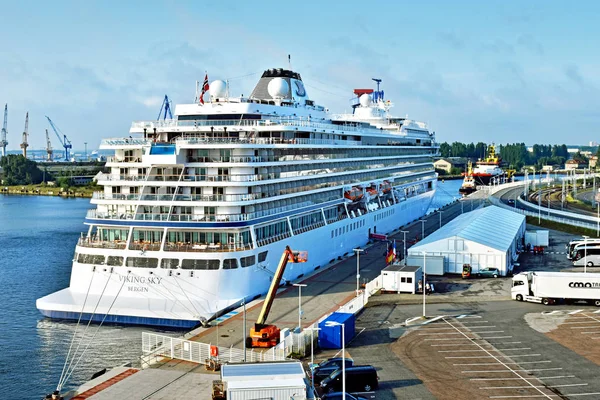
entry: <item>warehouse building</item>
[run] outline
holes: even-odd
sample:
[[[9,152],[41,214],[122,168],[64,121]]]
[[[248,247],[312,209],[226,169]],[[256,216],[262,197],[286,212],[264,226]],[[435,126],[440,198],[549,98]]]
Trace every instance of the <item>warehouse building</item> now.
[[[461,274],[463,264],[470,264],[474,274],[482,268],[497,268],[503,276],[512,272],[513,266],[518,256],[518,251],[522,246],[526,228],[525,216],[496,206],[490,206],[466,213],[459,216],[409,249],[408,254],[411,258],[421,257],[425,260],[429,257],[444,257],[444,272]]]

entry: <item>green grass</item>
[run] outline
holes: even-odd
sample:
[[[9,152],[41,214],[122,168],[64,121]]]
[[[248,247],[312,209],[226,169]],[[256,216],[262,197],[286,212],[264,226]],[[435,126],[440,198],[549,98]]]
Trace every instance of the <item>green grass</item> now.
[[[547,220],[541,219],[541,223],[538,223],[538,217],[526,216],[526,223],[544,228],[556,230],[576,235],[586,235],[592,237],[596,237],[596,230],[583,228],[579,227]]]
[[[16,194],[56,196],[61,195],[65,196],[86,197],[92,197],[92,194],[97,188],[87,186],[63,188],[56,186],[51,186],[43,184],[37,185],[26,185],[4,186],[0,187],[0,193]],[[9,189],[6,192],[5,189]]]

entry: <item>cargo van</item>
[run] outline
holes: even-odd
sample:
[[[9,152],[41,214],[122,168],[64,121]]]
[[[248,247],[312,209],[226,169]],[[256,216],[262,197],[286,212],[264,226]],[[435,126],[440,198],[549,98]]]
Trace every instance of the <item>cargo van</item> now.
[[[354,366],[346,369],[346,392],[369,392],[378,388],[379,385],[377,372],[374,367],[369,365],[365,365],[361,366]],[[321,381],[320,387],[322,392],[325,393],[337,392],[342,391],[343,382],[342,379],[342,369],[338,369],[328,377]]]

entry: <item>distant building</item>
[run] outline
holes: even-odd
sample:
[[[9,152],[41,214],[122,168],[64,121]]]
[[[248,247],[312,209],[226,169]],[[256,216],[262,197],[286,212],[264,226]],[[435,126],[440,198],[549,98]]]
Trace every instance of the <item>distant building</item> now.
[[[570,154],[574,154],[580,151],[581,150],[577,147],[573,147],[575,148],[567,148],[567,152]]]
[[[570,159],[572,160],[567,160],[565,164],[565,170],[575,170],[579,168],[579,164],[576,160]]]
[[[594,156],[589,157],[589,167],[592,168],[596,168],[598,160],[598,157],[594,155]]]
[[[448,173],[450,173],[452,168],[457,168],[464,169],[467,163],[467,159],[462,157],[449,157],[447,158],[443,158],[439,159],[434,162],[434,168],[437,169],[443,170]]]
[[[593,147],[598,146],[598,142],[594,141],[590,141],[589,144],[589,146]]]
[[[588,158],[592,156],[592,152],[590,151],[581,151],[581,154],[584,156]]]
[[[542,171],[545,172],[552,172],[554,170],[554,166],[552,165],[546,165],[542,166]]]

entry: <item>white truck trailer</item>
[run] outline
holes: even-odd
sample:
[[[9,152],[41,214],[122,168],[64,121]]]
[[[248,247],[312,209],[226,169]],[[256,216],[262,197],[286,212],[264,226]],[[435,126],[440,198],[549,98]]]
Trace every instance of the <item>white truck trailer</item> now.
[[[548,272],[536,271],[534,272],[522,272],[514,276],[512,280],[511,297],[515,300],[541,303],[547,305],[563,301],[571,301],[569,302],[582,301],[591,302],[600,308],[600,273],[580,273],[558,272]]]

